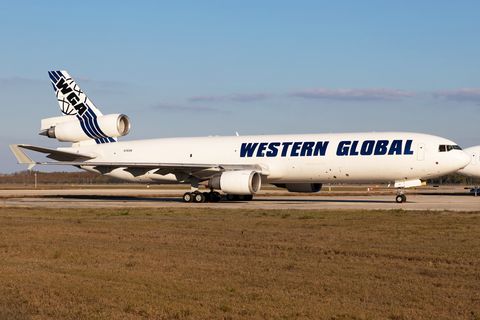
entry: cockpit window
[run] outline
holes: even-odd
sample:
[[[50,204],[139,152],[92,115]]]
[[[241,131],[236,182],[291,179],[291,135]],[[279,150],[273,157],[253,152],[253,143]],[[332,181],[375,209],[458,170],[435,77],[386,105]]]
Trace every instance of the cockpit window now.
[[[438,151],[441,152],[448,152],[452,150],[463,150],[457,145],[439,145],[439,147]]]

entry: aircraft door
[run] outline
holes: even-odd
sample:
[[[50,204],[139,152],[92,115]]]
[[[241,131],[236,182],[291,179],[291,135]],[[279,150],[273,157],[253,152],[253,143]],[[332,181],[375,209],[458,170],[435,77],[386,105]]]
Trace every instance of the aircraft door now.
[[[419,143],[417,149],[417,160],[419,161],[423,161],[425,157],[425,144],[423,143]]]

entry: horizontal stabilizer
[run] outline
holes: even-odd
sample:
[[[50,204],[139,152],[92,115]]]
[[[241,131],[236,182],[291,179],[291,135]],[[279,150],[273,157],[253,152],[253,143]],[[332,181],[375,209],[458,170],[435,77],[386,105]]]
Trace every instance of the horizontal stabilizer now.
[[[10,147],[14,153],[17,158],[19,164],[29,164],[28,170],[31,170],[36,163],[21,150],[18,145],[10,145]]]

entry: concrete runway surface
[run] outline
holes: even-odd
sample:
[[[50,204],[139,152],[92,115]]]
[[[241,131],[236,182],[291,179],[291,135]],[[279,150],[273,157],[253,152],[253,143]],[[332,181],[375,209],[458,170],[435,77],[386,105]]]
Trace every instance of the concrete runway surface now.
[[[386,209],[422,210],[480,211],[480,193],[477,198],[467,193],[462,187],[452,187],[415,193],[408,191],[406,203],[395,203],[395,194],[381,195],[377,192],[366,193],[362,191],[355,195],[356,191],[344,195],[340,192],[321,191],[319,195],[285,195],[285,191],[274,191],[268,190],[254,196],[253,201],[227,201],[224,197],[219,203],[184,203],[181,196],[186,190],[148,189],[93,189],[89,188],[79,189],[56,189],[52,190],[28,189],[0,190],[0,206],[32,207],[161,207],[203,207],[226,208],[263,209]]]

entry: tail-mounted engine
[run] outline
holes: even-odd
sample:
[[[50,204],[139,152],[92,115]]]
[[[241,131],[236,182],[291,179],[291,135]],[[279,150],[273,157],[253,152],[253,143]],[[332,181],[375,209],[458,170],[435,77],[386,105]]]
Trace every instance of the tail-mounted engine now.
[[[254,171],[242,170],[237,171],[228,171],[224,172],[220,175],[214,177],[208,181],[208,188],[219,189],[228,194],[243,195],[249,195],[257,193],[260,189],[261,185],[261,176],[259,172]]]
[[[87,118],[79,119],[75,116],[66,116],[44,119],[42,121],[41,129],[46,131],[41,132],[40,135],[44,135],[50,138],[55,138],[60,141],[65,142],[78,142],[96,139],[103,139],[114,138],[126,135],[130,130],[130,120],[126,115],[120,114],[110,114],[88,119]]]

